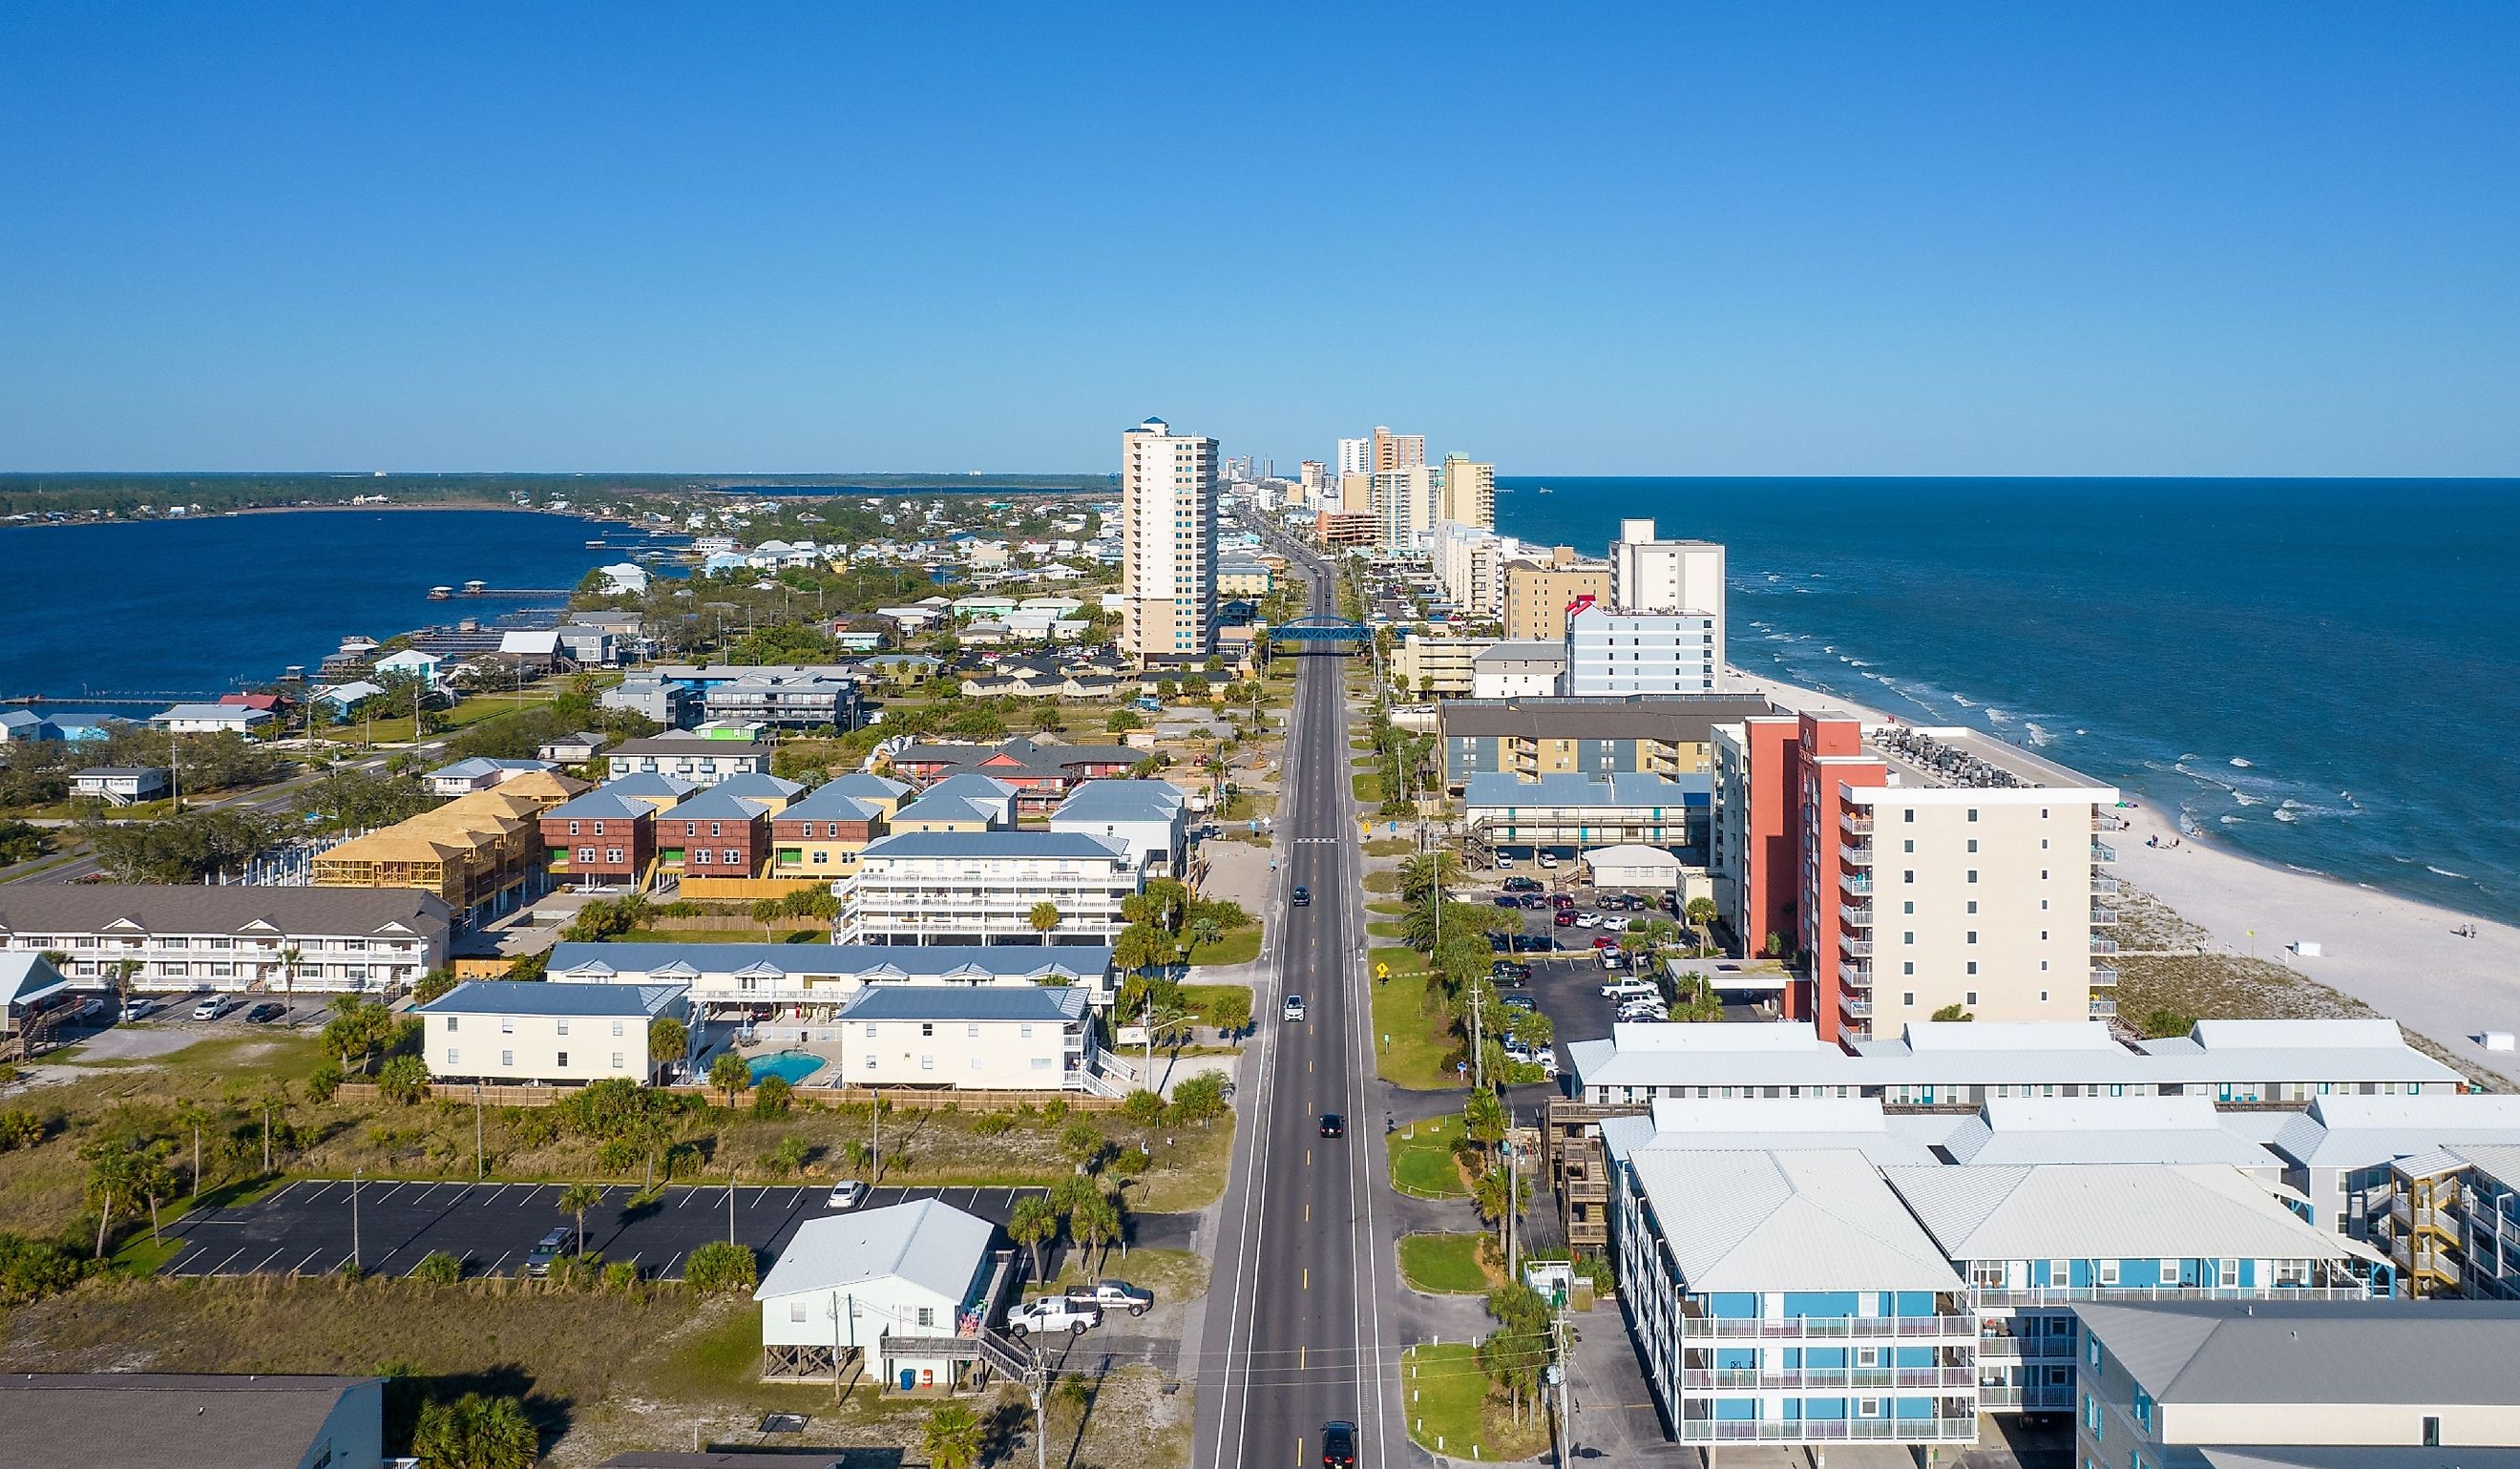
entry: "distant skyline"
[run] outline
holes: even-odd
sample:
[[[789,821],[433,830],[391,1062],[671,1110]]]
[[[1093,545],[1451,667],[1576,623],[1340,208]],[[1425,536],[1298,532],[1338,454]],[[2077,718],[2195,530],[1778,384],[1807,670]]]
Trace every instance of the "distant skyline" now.
[[[1113,471],[1122,431],[1149,415],[1291,470],[1381,423],[1518,475],[2508,475],[2520,473],[2520,111],[2510,101],[2520,7],[2499,1],[2397,7],[2301,5],[1594,7],[963,8],[196,5],[0,9],[0,470]]]

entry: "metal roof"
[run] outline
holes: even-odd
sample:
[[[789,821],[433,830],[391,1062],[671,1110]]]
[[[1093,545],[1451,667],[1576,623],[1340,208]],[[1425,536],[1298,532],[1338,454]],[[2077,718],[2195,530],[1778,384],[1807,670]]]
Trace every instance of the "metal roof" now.
[[[659,814],[662,819],[682,821],[704,820],[748,822],[762,817],[768,812],[767,803],[729,793],[719,786],[710,786],[698,791]]]
[[[40,998],[64,987],[68,983],[39,952],[28,950],[0,951],[0,1007]]]
[[[334,888],[330,887],[15,883],[0,888],[0,932],[50,936],[101,932],[120,922],[139,932],[237,934],[248,933],[373,936],[382,934],[443,935],[448,923],[446,905],[437,895],[408,888]]]
[[[858,772],[836,778],[820,789],[834,790],[861,798],[893,799],[908,793],[912,788],[908,783],[865,772]]]
[[[1877,1098],[1659,1098],[1651,1105],[1651,1135],[1633,1144],[1640,1153],[1649,1150],[1752,1151],[1856,1150],[1874,1166],[1928,1165],[1938,1161],[1923,1143],[1891,1129]]]
[[[806,788],[799,782],[757,772],[749,772],[733,777],[719,782],[714,788],[719,793],[759,800],[786,800],[796,796]]]
[[[695,781],[657,772],[638,772],[622,775],[605,782],[600,788],[620,794],[636,796],[669,796],[679,798],[698,788]]]
[[[2189,1301],[2075,1307],[2085,1328],[2159,1402],[2207,1404],[2509,1404],[2514,1399],[2512,1362],[2520,1354],[2520,1302],[2377,1299],[2349,1301]]]
[[[2520,1447],[2359,1446],[2197,1446],[2184,1450],[2201,1469],[2520,1469]]]
[[[1058,859],[1117,861],[1126,855],[1120,846],[1103,838],[1079,833],[1028,829],[973,832],[912,832],[887,835],[871,843],[861,854],[861,862],[883,858],[940,859]]]
[[[1678,808],[1707,804],[1711,791],[1711,776],[1697,775],[1670,778],[1639,773],[1624,773],[1601,777],[1565,773],[1548,774],[1528,781],[1504,772],[1470,774],[1464,783],[1464,802],[1468,807],[1555,808]]]
[[[995,1227],[988,1222],[932,1198],[858,1212],[815,1217],[802,1224],[753,1295],[756,1301],[839,1288],[860,1282],[895,1277],[959,1305],[966,1298],[988,1254]]]
[[[1113,951],[1106,945],[863,945],[753,943],[609,943],[564,942],[554,946],[546,970],[553,979],[572,982],[601,981],[616,975],[653,976],[670,972],[677,978],[739,973],[748,969],[789,976],[804,975],[870,979],[952,979],[978,982],[1061,978],[1094,982],[1108,970]]]
[[[1710,1151],[1651,1148],[1631,1154],[1630,1168],[1656,1215],[1685,1290],[1691,1293],[1868,1290],[1958,1292],[1966,1285],[1861,1153],[1852,1149],[1797,1151]]]
[[[2355,1169],[2373,1166],[2436,1146],[2462,1143],[2520,1143],[2520,1096],[2462,1093],[2425,1094],[2413,1096],[2328,1095],[2315,1098],[2308,1111],[2288,1117],[2272,1143],[2285,1157],[2304,1167]]]
[[[599,820],[647,817],[655,814],[653,803],[617,788],[627,781],[619,781],[598,787],[542,813],[542,820]]]
[[[2109,1098],[1991,1098],[1951,1133],[1944,1146],[1955,1163],[1976,1166],[2073,1163],[2223,1164],[2245,1169],[2277,1171],[2281,1163],[2267,1149],[2225,1129],[2211,1097],[2179,1095]]]
[[[1084,1014],[1091,998],[1081,989],[1070,987],[944,987],[873,984],[859,993],[838,1014],[841,1020],[878,1021],[981,1021],[1063,1023]]]
[[[470,981],[417,1010],[425,1014],[492,1014],[496,1015],[645,1017],[658,1014],[688,991],[684,984],[550,983],[510,981]]]
[[[1774,712],[1766,699],[1746,694],[1662,694],[1592,697],[1521,696],[1497,699],[1447,699],[1438,708],[1442,736],[1598,739],[1643,738],[1682,743],[1708,743],[1713,727]]]
[[[1053,819],[1138,820],[1168,821],[1185,807],[1187,798],[1181,788],[1162,780],[1092,779],[1080,783],[1053,814]]]
[[[89,1469],[101,1465],[179,1462],[191,1469],[263,1469],[274,1464],[302,1462],[319,1454],[318,1438],[347,1394],[375,1393],[381,1377],[185,1374],[104,1371],[72,1374],[9,1374],[0,1378],[0,1435],[13,1469]],[[343,1449],[357,1437],[354,1426],[344,1434]]]
[[[1953,1260],[2197,1258],[2344,1260],[2352,1255],[2332,1236],[2311,1226],[2240,1173],[2227,1165],[2047,1164],[2026,1166],[1901,1167],[1884,1170],[1884,1178]]]
[[[788,805],[774,818],[778,823],[816,821],[861,822],[873,820],[881,814],[881,808],[848,794],[832,782],[820,787]]]

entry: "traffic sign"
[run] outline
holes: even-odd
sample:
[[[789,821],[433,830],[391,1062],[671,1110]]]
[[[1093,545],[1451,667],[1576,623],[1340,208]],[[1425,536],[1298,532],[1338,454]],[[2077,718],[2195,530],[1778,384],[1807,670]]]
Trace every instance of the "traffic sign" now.
[[[1377,962],[1375,966],[1376,978],[1382,978],[1388,977],[1390,970],[1387,962]]]

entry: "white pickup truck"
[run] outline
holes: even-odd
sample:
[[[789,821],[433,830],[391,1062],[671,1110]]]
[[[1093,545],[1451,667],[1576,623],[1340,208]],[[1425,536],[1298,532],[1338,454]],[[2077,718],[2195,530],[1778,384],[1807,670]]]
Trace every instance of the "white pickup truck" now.
[[[1045,1297],[1016,1306],[1009,1311],[1006,1327],[1009,1334],[1020,1338],[1034,1332],[1049,1333],[1065,1331],[1078,1336],[1101,1322],[1101,1309],[1077,1304],[1064,1297]]]

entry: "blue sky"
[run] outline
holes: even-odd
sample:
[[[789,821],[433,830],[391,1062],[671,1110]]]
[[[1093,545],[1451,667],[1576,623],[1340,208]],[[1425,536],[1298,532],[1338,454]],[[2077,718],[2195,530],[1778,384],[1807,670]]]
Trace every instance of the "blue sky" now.
[[[2520,5],[1996,4],[1893,6],[11,6],[0,9],[0,468],[1108,469],[1122,426],[1151,412],[1288,467],[1380,422],[1522,473],[2516,473],[2520,452]]]

